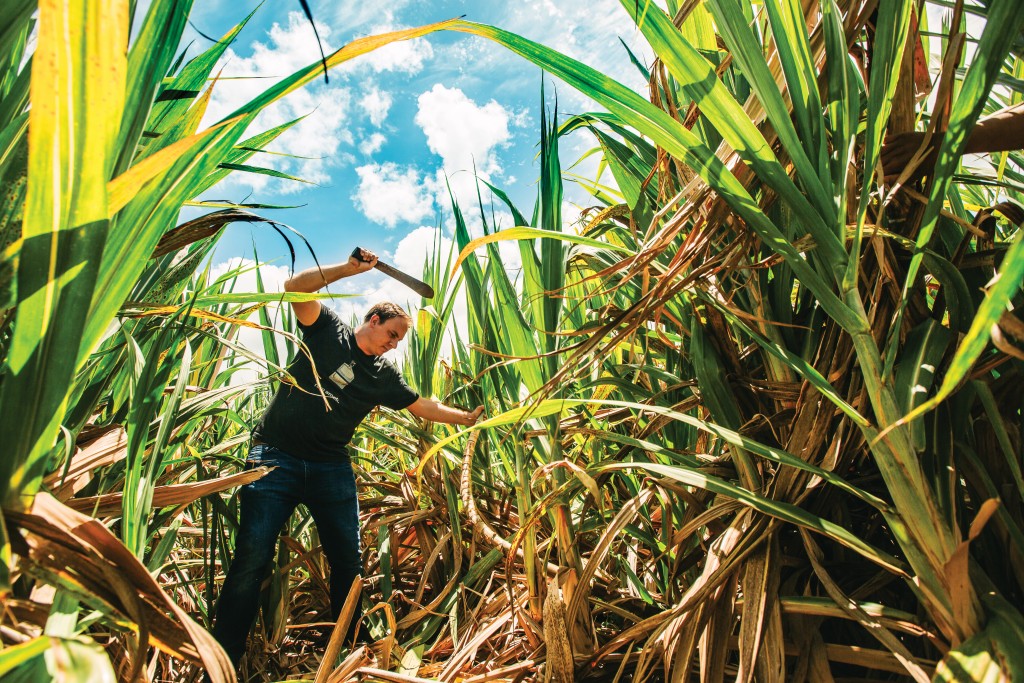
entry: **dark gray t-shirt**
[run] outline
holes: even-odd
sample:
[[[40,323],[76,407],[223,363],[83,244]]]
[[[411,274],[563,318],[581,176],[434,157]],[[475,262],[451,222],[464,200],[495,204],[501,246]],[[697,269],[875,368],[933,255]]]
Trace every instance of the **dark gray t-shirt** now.
[[[300,350],[288,369],[301,389],[282,382],[253,433],[253,438],[278,448],[297,458],[314,461],[336,461],[348,457],[347,446],[358,424],[379,404],[397,410],[407,408],[418,399],[418,394],[407,385],[395,365],[381,357],[366,354],[357,345],[353,330],[328,308],[322,306],[320,314],[311,326],[298,325],[315,365]],[[314,367],[330,406],[328,410],[314,380]]]

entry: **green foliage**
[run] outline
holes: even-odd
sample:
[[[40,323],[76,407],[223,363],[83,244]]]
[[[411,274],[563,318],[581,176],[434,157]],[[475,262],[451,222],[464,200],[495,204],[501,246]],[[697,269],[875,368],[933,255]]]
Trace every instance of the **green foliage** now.
[[[423,271],[437,298],[422,303],[403,366],[417,392],[488,413],[471,431],[419,422],[409,414],[377,411],[353,441],[363,489],[368,615],[386,669],[427,677],[472,676],[492,661],[528,661],[549,635],[545,601],[555,577],[566,595],[564,622],[578,662],[592,668],[620,661],[635,679],[703,677],[766,681],[897,674],[915,680],[982,679],[1007,673],[1024,647],[1019,606],[1024,595],[1021,436],[1021,321],[1020,154],[1000,156],[994,182],[977,183],[958,170],[966,137],[980,115],[1020,96],[1007,88],[1024,74],[1014,49],[1024,18],[1020,3],[991,3],[976,57],[964,72],[951,57],[940,75],[957,93],[948,110],[916,96],[910,65],[919,32],[913,2],[879,3],[875,13],[829,0],[805,16],[800,2],[757,3],[734,0],[658,4],[623,0],[622,7],[656,54],[650,101],[581,62],[501,29],[459,20],[355,41],[325,59],[331,67],[386,43],[448,29],[485,37],[537,64],[608,110],[565,118],[541,108],[538,200],[523,212],[498,188],[486,186],[516,224],[498,229],[487,206],[453,202],[454,243],[445,249],[441,231]],[[100,519],[112,514],[139,581],[151,571],[202,622],[232,550],[238,505],[229,494],[251,425],[299,345],[288,303],[322,296],[272,293],[237,291],[238,270],[212,283],[203,267],[225,223],[266,220],[230,206],[171,229],[181,208],[233,171],[265,172],[248,159],[295,122],[242,139],[258,111],[319,75],[317,62],[278,83],[208,131],[198,131],[214,66],[245,22],[186,64],[173,55],[190,3],[153,2],[136,42],[97,39],[96,25],[126,27],[127,3],[40,3],[38,47],[21,68],[36,3],[15,1],[0,8],[0,247],[0,421],[6,526],[21,534],[3,547],[16,591],[32,581],[62,586],[50,616],[55,632],[2,650],[0,672],[40,675],[57,650],[97,672],[138,670],[149,641],[171,656],[216,662],[194,630],[168,645],[130,608],[87,596],[21,537],[78,547],[24,511],[41,489]],[[284,529],[261,625],[268,642],[288,649],[326,613],[326,568],[309,514],[300,509]],[[938,163],[924,187],[892,188],[878,174],[885,136],[941,120]],[[594,198],[576,225],[565,225],[560,141],[567,135],[592,137],[602,170],[615,180],[574,177]],[[77,636],[95,623],[119,635],[103,657]],[[262,355],[238,337],[258,328]],[[98,63],[103,77],[82,77]]]
[[[176,54],[192,3],[187,0],[160,0],[150,4],[130,47],[128,33],[134,4],[124,0],[60,3],[47,1],[5,3],[0,43],[0,172],[5,189],[0,206],[0,247],[4,248],[0,279],[0,429],[4,435],[0,496],[7,513],[23,519],[41,488],[60,491],[64,500],[77,495],[77,506],[101,514],[117,499],[119,535],[136,558],[131,568],[146,576],[140,560],[164,567],[179,531],[182,504],[219,489],[202,483],[236,461],[254,411],[251,385],[231,381],[253,354],[234,339],[254,309],[289,298],[265,293],[226,295],[222,283],[209,286],[195,274],[227,222],[265,220],[236,211],[216,212],[174,228],[180,210],[233,170],[252,170],[246,160],[295,122],[243,139],[257,113],[318,75],[316,63],[275,85],[217,125],[198,131],[211,91],[211,72],[245,21],[203,53],[184,63]],[[172,632],[150,633],[151,625],[134,625],[108,604],[99,619],[119,631],[139,630],[140,643],[128,648],[127,658],[140,662],[151,639],[171,655],[202,663],[219,682],[232,676],[223,656],[196,622],[177,620]],[[61,560],[27,556],[23,539],[17,538],[24,565],[15,563],[6,534],[2,539],[4,596],[25,589],[9,583],[12,567],[29,583],[26,570],[43,582],[54,580],[46,565]],[[396,40],[415,38],[436,26],[355,40],[328,58],[332,67]],[[37,30],[32,56],[24,58],[28,35]],[[78,642],[61,647],[76,658]],[[183,637],[192,641],[185,649],[172,644]],[[264,367],[281,370],[273,357]]]

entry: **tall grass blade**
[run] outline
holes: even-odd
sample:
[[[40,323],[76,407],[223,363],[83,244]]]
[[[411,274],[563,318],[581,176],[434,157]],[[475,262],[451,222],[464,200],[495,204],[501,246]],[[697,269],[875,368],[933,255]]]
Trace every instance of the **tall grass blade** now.
[[[906,414],[901,423],[911,422],[932,409],[951,395],[966,377],[988,344],[992,328],[1005,313],[1007,306],[1020,289],[1024,274],[1024,233],[1019,232],[1004,258],[1003,262],[976,315],[947,369],[937,393]]]
[[[33,64],[28,142],[29,174],[40,181],[29,183],[19,252],[17,321],[7,356],[7,371],[0,394],[0,432],[9,435],[6,455],[0,464],[0,498],[10,505],[27,506],[42,474],[43,459],[56,436],[73,376],[85,358],[78,351],[109,225],[106,182],[114,162],[117,123],[121,116],[125,86],[127,1],[67,2],[44,0],[39,5],[39,30]]]
[[[516,35],[491,26],[460,21],[450,25],[450,29],[482,36],[501,44],[542,67],[598,102],[686,164],[716,191],[762,238],[768,247],[782,255],[827,312],[848,330],[863,330],[863,322],[837,298],[828,282],[819,276],[777,227],[766,216],[736,178],[703,142],[673,118],[626,87],[591,68],[557,52]]]

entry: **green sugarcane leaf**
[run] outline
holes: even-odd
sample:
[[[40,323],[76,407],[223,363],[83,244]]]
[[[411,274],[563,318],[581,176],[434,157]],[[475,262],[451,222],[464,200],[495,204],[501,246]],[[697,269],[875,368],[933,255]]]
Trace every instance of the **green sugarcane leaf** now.
[[[40,636],[23,643],[6,647],[0,651],[0,677],[7,678],[15,670],[42,656],[50,646],[51,638],[47,636]]]
[[[631,250],[599,240],[582,236],[536,228],[517,226],[477,238],[470,241],[462,249],[451,271],[450,277],[454,277],[455,273],[462,265],[464,260],[481,246],[506,241],[515,241],[535,239],[544,239],[557,240],[604,250],[609,250],[625,254],[632,254]]]
[[[868,88],[867,114],[862,183],[862,188],[850,254],[860,254],[869,203],[873,193],[869,191],[873,184],[880,154],[882,138],[891,112],[893,98],[898,82],[905,46],[908,41],[912,4],[910,0],[894,0],[882,5],[878,8]],[[852,292],[856,289],[859,276],[860,258],[851,258],[841,283],[845,291]],[[886,368],[886,375],[891,369],[891,355]],[[891,328],[896,331],[900,327],[898,323]]]
[[[949,115],[949,124],[939,148],[929,199],[924,211],[913,257],[907,271],[900,311],[902,313],[912,294],[924,254],[923,250],[930,242],[951,183],[952,176],[966,147],[969,135],[980,115],[997,76],[1001,71],[1004,59],[1024,23],[1024,3],[993,3],[978,46]],[[899,330],[899,318],[891,329]],[[969,338],[979,333],[972,327]],[[979,318],[984,315],[979,309]],[[983,336],[987,341],[987,331]]]
[[[703,403],[708,407],[713,421],[735,431],[740,428],[742,421],[736,398],[732,391],[718,355],[708,338],[699,317],[694,316],[691,323],[691,357]]]
[[[24,151],[19,155],[19,148],[28,149],[24,147],[27,141],[25,136],[27,132],[29,112],[22,112],[0,130],[0,177],[7,177],[9,172],[18,173],[19,169],[13,169],[14,164],[19,161],[19,156],[24,157]],[[6,182],[13,182],[14,175]]]
[[[266,306],[261,306],[258,313],[260,324],[265,328],[261,330],[261,339],[266,359],[275,366],[281,365],[277,341],[277,336],[272,328],[272,321]],[[262,295],[266,292],[261,274],[262,268],[255,268],[255,274],[258,293]]]
[[[793,124],[790,111],[782,97],[781,86],[771,74],[760,43],[753,33],[743,10],[737,0],[721,0],[707,3],[725,40],[760,102],[797,170],[797,175],[814,206],[797,198],[799,192],[777,161],[754,124],[713,73],[704,76],[690,92],[692,97],[700,102],[702,112],[708,114],[707,105],[712,103],[716,111],[708,116],[728,143],[756,169],[759,177],[774,188],[806,220],[807,226],[829,258],[838,258],[839,262],[831,263],[834,270],[846,260],[845,253],[832,228],[837,216],[831,197],[822,184],[817,166],[817,146],[822,143],[815,136],[802,141]],[[812,102],[804,101],[791,93],[793,111],[807,110],[803,117],[809,127],[811,118],[821,116],[820,109],[812,109]],[[798,63],[796,55],[789,55],[792,60],[792,78],[815,83],[816,75],[812,66],[809,73],[797,73],[804,65]],[[788,39],[776,44],[780,57],[793,50]],[[684,78],[684,83],[695,81],[694,75],[705,72],[705,66]],[[693,68],[695,64],[692,57],[677,68]],[[711,102],[700,93],[710,85]],[[674,41],[676,50],[685,50],[680,41]],[[661,33],[668,39],[672,38],[665,26]],[[660,43],[652,43],[661,55]]]
[[[882,138],[890,116],[893,98],[899,79],[900,68],[908,37],[913,4],[911,0],[893,0],[879,5],[870,68],[867,109],[863,187],[867,189],[872,185],[880,152]],[[861,202],[859,214],[863,217],[871,193],[864,191],[861,195]]]
[[[167,227],[173,223],[185,199],[191,195],[196,185],[217,165],[217,161],[228,151],[248,124],[247,120],[239,119],[221,126],[192,146],[167,169],[144,185],[117,215],[109,232],[90,310],[89,323],[81,340],[80,347],[84,353],[95,347],[110,321],[134,286]]]
[[[1024,671],[1024,622],[1017,607],[993,594],[985,598],[989,619],[984,629],[956,647],[944,656],[936,669],[933,681],[940,683],[952,683],[962,681],[986,681],[1009,680],[1019,671]]]
[[[142,139],[156,93],[175,56],[194,0],[154,0],[149,9],[131,48],[128,60],[128,72],[130,76],[125,93],[126,99],[115,148],[118,152],[112,175],[120,175],[132,165],[136,155],[137,147]]]
[[[976,313],[972,296],[962,273],[948,260],[929,250],[924,253],[923,261],[930,274],[943,285],[942,293],[949,315],[951,327],[958,332],[966,334],[970,328]]]
[[[538,347],[549,353],[555,351],[558,341],[556,334],[560,328],[564,297],[555,295],[562,292],[566,283],[567,262],[565,245],[559,240],[543,240],[539,243],[540,261],[540,277],[539,288],[527,297],[534,310],[534,323],[541,333]],[[545,109],[542,105],[540,191],[536,207],[540,215],[533,225],[554,234],[563,234],[562,215],[563,198],[560,162],[558,152],[557,109],[553,114],[549,124]],[[549,378],[557,369],[557,359],[551,355],[543,360]],[[524,268],[526,279],[530,272]],[[527,243],[522,243],[520,247],[525,248]]]
[[[171,145],[164,147],[154,154],[148,156],[110,181],[107,186],[109,197],[109,210],[111,217],[121,210],[141,191],[145,188],[147,182],[164,173],[173,165],[197,146],[208,144],[212,136],[221,134],[223,125],[217,125],[200,134],[184,138]]]
[[[783,256],[807,288],[812,291],[822,307],[848,331],[864,331],[865,322],[837,298],[831,287],[811,266],[761,210],[755,201],[720,160],[700,139],[665,112],[650,103],[628,88],[593,69],[562,54],[516,35],[491,26],[458,20],[447,27],[451,30],[480,35],[504,46],[542,67],[601,104],[623,120],[627,120],[641,133],[689,166],[733,208],[765,242],[766,246]]]
[[[4,676],[5,683],[36,683],[47,680],[57,680],[69,683],[114,683],[117,679],[112,665],[107,655],[98,644],[78,638],[60,638],[44,636],[16,647],[22,648],[32,643],[34,649],[36,641],[43,641],[43,650],[20,665],[4,673],[0,663],[0,675]],[[24,656],[28,650],[17,653],[19,657]]]
[[[144,157],[174,143],[179,140],[194,134],[198,131],[206,112],[213,93],[213,86],[205,90],[193,101],[192,106],[182,113],[154,144],[141,148],[138,157]],[[144,138],[145,142],[151,138]]]
[[[593,129],[592,133],[599,139],[603,153],[603,159],[607,163],[618,186],[621,190],[631,210],[637,210],[640,201],[644,194],[644,184],[651,171],[651,166],[644,166],[642,158],[631,149],[598,129]]]
[[[898,574],[904,574],[905,570],[902,562],[889,554],[867,543],[840,525],[808,512],[800,507],[771,499],[702,472],[688,469],[684,467],[643,462],[596,465],[593,469],[597,472],[638,469],[669,478],[687,485],[707,490],[733,499],[753,509],[786,522],[815,531],[841,544],[881,567]]]
[[[434,32],[447,29],[455,25],[456,20],[449,20],[423,26],[358,38],[349,42],[341,48],[326,57],[325,62],[316,61],[283,79],[231,113],[224,119],[253,115],[318,77],[324,67],[332,68],[392,43],[419,38]]]
[[[971,382],[987,415],[1001,452],[1006,462],[1006,465],[1012,476],[1013,482],[1017,489],[1018,494],[1024,494],[1024,474],[1022,470],[1018,451],[1012,442],[1004,418],[997,401],[989,385],[983,382],[976,380]]]
[[[513,203],[506,193],[499,188],[483,180],[483,184],[487,186],[493,194],[499,198],[509,209],[512,215],[516,225],[525,226],[529,225],[529,221],[525,217]]]
[[[939,366],[952,338],[952,332],[936,320],[929,318],[908,333],[897,364],[894,390],[902,410],[908,412],[925,401],[933,385]],[[917,422],[910,428],[915,449],[919,452],[923,451],[926,445],[926,433],[924,423]]]
[[[821,179],[827,177],[827,165],[823,110],[819,95],[816,70],[808,33],[808,26],[800,3],[794,0],[778,3],[771,2],[765,4],[778,56],[782,65],[799,134],[807,151],[807,156],[816,166]]]
[[[1003,259],[1002,264],[982,303],[979,307],[970,329],[964,337],[947,369],[936,395],[919,405],[900,420],[900,424],[909,423],[932,409],[939,403],[947,398],[958,388],[986,347],[990,339],[992,326],[997,325],[1009,303],[1020,289],[1024,273],[1024,232],[1019,232]]]
[[[188,62],[178,75],[164,85],[152,106],[146,126],[146,135],[139,144],[144,145],[141,155],[146,156],[177,141],[171,130],[179,125],[206,82],[215,65],[256,11],[254,10],[249,15],[201,54]]]
[[[833,153],[830,162],[830,171],[832,190],[837,207],[837,216],[845,216],[847,208],[846,178],[853,170],[853,157],[854,141],[860,109],[859,73],[848,51],[842,23],[842,14],[834,0],[825,0],[822,5],[822,22],[825,41],[827,84],[828,82],[826,124],[829,130]],[[851,249],[851,254],[859,253]]]
[[[299,117],[239,142],[232,150],[225,155],[224,161],[229,164],[239,164],[249,159],[258,151],[264,151],[264,147],[295,125],[305,117]],[[200,193],[207,191],[229,175],[232,171],[222,165],[208,175],[198,187]]]
[[[39,3],[37,45],[33,63],[28,138],[28,182],[17,275],[18,306],[7,358],[7,371],[0,394],[0,433],[6,434],[5,457],[0,460],[0,499],[16,507],[26,505],[36,490],[48,452],[58,431],[74,375],[86,358],[78,350],[109,226],[106,181],[113,163],[116,136],[124,102],[127,32],[127,1],[87,2],[83,1]]]
[[[167,349],[175,349],[181,341],[178,321],[173,319],[161,328],[146,350],[136,346],[136,367],[141,362],[131,399],[127,428],[126,470],[122,503],[122,516],[121,537],[125,545],[138,557],[142,557],[147,543],[148,519],[152,494],[154,465],[160,454],[147,448],[153,424],[163,403],[164,393],[177,363],[175,353],[168,354]],[[160,423],[160,429],[166,431],[166,424]]]
[[[282,643],[286,633],[290,603],[289,550],[287,544],[280,538],[277,544],[277,551],[273,570],[269,579],[269,586],[265,594],[265,600],[263,604],[263,621],[267,634],[267,642],[279,647]]]
[[[11,82],[17,75],[17,70],[23,57],[31,27],[31,18],[34,11],[35,0],[12,0],[0,6],[0,52],[5,62],[0,81],[0,93],[7,94]]]
[[[318,184],[272,168],[254,166],[250,165],[226,162],[222,162],[218,167],[222,169],[258,174],[315,185]]]

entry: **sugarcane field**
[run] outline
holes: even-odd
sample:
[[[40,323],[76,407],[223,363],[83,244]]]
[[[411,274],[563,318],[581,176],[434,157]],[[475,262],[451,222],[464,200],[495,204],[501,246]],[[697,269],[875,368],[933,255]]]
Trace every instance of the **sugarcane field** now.
[[[1024,3],[1017,0],[552,0],[329,3],[323,0],[3,0],[0,14],[0,681],[7,683],[572,683],[1024,682]]]

